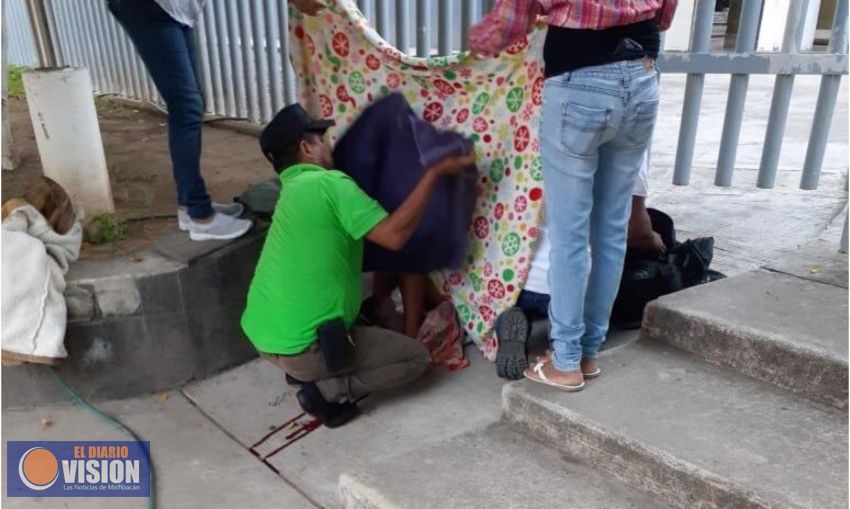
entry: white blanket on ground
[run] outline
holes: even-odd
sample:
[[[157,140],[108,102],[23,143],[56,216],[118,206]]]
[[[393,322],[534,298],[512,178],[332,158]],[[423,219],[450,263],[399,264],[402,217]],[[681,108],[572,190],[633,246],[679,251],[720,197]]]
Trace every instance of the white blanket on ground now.
[[[64,235],[57,234],[39,211],[30,205],[25,204],[14,209],[2,223],[2,328],[0,340],[4,360],[13,360],[51,364],[68,356],[63,342],[66,329],[67,311],[64,295],[65,279],[70,263],[78,258],[82,240],[82,228],[79,221]]]

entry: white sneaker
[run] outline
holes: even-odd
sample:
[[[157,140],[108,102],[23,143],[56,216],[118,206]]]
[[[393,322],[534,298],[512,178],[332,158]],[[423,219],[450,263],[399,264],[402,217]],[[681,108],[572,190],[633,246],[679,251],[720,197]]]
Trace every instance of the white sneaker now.
[[[241,203],[235,202],[223,204],[213,202],[212,207],[214,211],[220,213],[235,217],[239,217],[244,211],[244,207]],[[189,231],[190,227],[191,219],[186,209],[182,208],[178,208],[178,225],[181,231]]]
[[[239,219],[223,213],[216,212],[211,222],[203,224],[191,220],[189,232],[191,240],[195,241],[212,240],[225,240],[238,238],[248,232],[252,226],[252,221],[243,219]]]

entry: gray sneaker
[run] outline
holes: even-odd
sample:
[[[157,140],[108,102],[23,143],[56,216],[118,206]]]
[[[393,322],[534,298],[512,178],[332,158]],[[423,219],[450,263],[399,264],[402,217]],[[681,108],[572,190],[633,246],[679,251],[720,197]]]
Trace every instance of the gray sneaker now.
[[[190,226],[190,237],[193,241],[214,240],[225,240],[238,238],[248,232],[252,226],[252,221],[243,219],[239,219],[223,213],[216,212],[211,222],[205,224],[191,221]]]
[[[244,211],[244,207],[241,203],[235,202],[223,204],[213,202],[212,207],[215,212],[224,214],[235,217],[239,217]],[[186,210],[178,207],[178,225],[181,231],[189,231],[190,229],[191,219]]]

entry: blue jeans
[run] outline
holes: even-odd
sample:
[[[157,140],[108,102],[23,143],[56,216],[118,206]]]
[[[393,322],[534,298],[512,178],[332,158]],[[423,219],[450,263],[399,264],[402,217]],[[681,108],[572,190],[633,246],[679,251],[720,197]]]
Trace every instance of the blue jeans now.
[[[154,0],[108,0],[109,9],[129,35],[168,108],[168,132],[173,174],[177,189],[178,205],[187,207],[190,217],[197,219],[209,217],[214,212],[200,170],[201,140],[204,106],[201,79],[197,71],[195,56],[195,44],[192,28],[178,22],[165,12]]]
[[[549,278],[551,297],[549,309],[554,367],[560,371],[576,371],[583,358],[594,359],[607,333],[612,308],[619,285],[625,256],[627,225],[635,181],[655,123],[659,98],[657,74],[651,61],[634,60],[581,69],[547,79],[544,88],[540,136],[546,198],[547,233],[551,242]]]

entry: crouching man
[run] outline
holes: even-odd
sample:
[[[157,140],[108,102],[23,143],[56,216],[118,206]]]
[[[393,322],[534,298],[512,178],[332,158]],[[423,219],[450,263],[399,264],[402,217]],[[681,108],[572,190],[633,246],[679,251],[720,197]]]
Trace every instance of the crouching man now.
[[[332,152],[321,137],[334,121],[314,119],[298,104],[282,109],[261,134],[260,143],[263,153],[280,175],[282,190],[250,288],[241,322],[244,332],[262,355],[303,385],[296,396],[303,410],[331,428],[345,424],[358,414],[356,400],[368,394],[404,385],[420,377],[429,365],[429,354],[422,344],[399,333],[379,328],[355,325],[362,297],[361,278],[364,238],[393,251],[402,248],[416,229],[440,176],[456,174],[474,161],[474,155],[448,158],[430,168],[402,205],[390,215],[343,173],[333,169]]]

